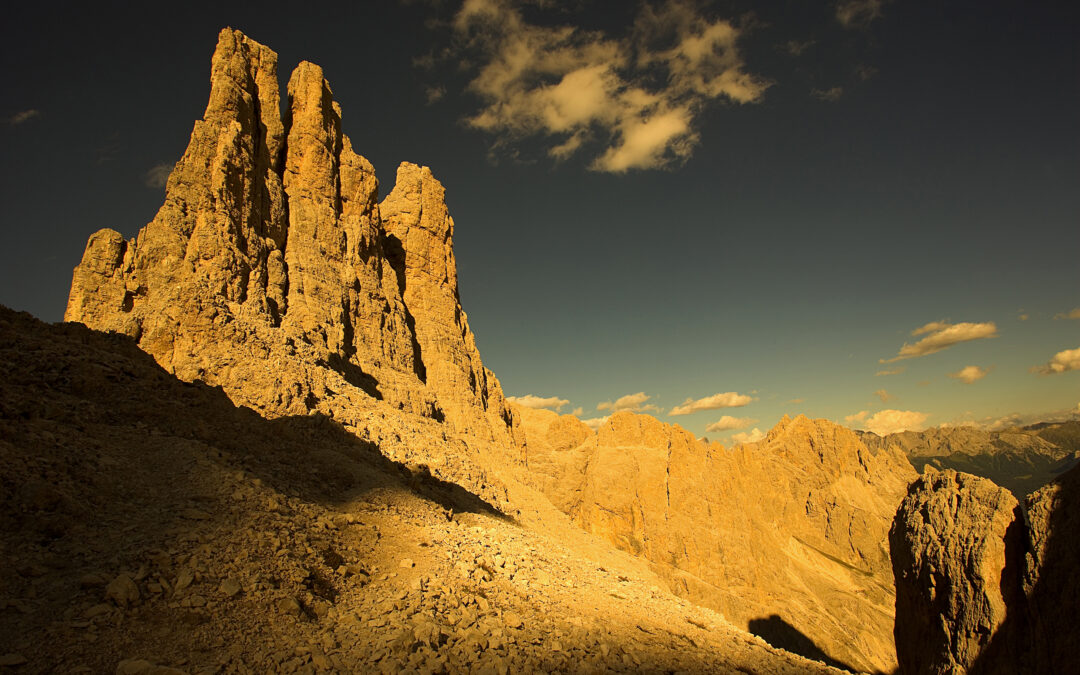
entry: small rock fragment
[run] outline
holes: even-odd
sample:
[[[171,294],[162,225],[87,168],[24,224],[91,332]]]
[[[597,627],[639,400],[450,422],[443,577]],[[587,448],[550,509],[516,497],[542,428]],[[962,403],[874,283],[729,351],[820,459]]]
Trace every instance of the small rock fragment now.
[[[234,579],[228,578],[222,582],[219,588],[220,592],[227,597],[233,597],[237,595],[241,592],[242,588],[240,583]]]
[[[114,601],[119,607],[125,607],[137,603],[140,598],[140,593],[138,587],[132,578],[126,574],[120,574],[109,583],[106,589],[105,599]]]

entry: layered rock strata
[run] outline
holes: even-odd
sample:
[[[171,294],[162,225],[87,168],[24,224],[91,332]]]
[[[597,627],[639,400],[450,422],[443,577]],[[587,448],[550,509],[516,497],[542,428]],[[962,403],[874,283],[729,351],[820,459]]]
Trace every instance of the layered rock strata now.
[[[886,537],[895,509],[915,473],[901,453],[889,450],[871,452],[851,431],[823,420],[783,419],[762,442],[727,450],[715,443],[706,445],[685,430],[643,415],[615,413],[593,434],[552,413],[520,410],[529,450],[527,464],[536,484],[581,527],[649,560],[676,591],[715,610],[777,645],[837,665],[872,671],[892,671],[896,663],[892,636],[894,595]]]
[[[1017,503],[1009,492],[986,479],[952,471],[929,471],[911,486],[898,511],[889,537],[897,590],[895,636],[902,673],[1057,673],[1077,671],[1076,644],[1080,644],[1080,628],[1074,615],[1080,603],[1080,585],[1074,575],[1080,563],[1080,469],[1075,469]]]
[[[453,226],[444,201],[445,190],[426,167],[402,164],[395,189],[380,207],[376,173],[368,161],[354,152],[341,127],[341,111],[319,66],[303,61],[288,80],[288,112],[282,119],[275,52],[234,30],[224,29],[213,56],[210,100],[203,119],[195,123],[189,146],[168,179],[165,202],[154,219],[129,242],[112,229],[93,233],[74,276],[65,319],[130,335],[166,369],[181,378],[222,386],[233,400],[272,416],[324,412],[347,424],[377,428],[370,416],[389,418],[379,399],[394,409],[436,419],[450,432],[508,448],[517,448],[516,425],[497,380],[483,366],[459,299],[452,238]]]

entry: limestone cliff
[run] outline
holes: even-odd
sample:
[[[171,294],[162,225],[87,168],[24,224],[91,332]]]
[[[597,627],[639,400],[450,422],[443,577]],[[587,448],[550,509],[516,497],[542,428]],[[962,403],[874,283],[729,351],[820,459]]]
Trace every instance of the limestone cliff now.
[[[952,471],[929,471],[911,486],[898,511],[889,537],[897,590],[895,636],[902,673],[1060,673],[1077,671],[1075,647],[1080,641],[1075,612],[1080,603],[1080,587],[1074,574],[1080,563],[1080,469],[1075,468],[1059,479],[1027,497],[1021,506],[1008,491],[983,478]]]
[[[397,433],[392,410],[434,418],[449,432],[507,448],[517,448],[516,420],[505,403],[498,381],[483,366],[459,299],[450,220],[442,187],[428,169],[403,163],[397,185],[380,209],[378,182],[370,162],[355,153],[341,126],[341,111],[319,66],[301,62],[288,81],[288,111],[282,120],[276,53],[234,30],[222,30],[212,59],[211,96],[203,120],[196,122],[188,148],[168,179],[165,202],[154,219],[129,242],[112,229],[93,233],[74,276],[65,319],[130,335],[166,369],[181,378],[222,386],[233,400],[273,416],[321,411],[376,436]]]
[[[823,420],[783,419],[761,443],[726,450],[717,444],[705,445],[688,432],[645,415],[616,413],[575,448],[565,447],[572,436],[554,432],[562,417],[548,415],[548,432],[535,414],[523,412],[529,471],[542,477],[536,481],[581,527],[653,562],[673,588],[695,601],[722,611],[728,618],[782,647],[835,664],[866,670],[892,671],[896,664],[892,638],[893,586],[886,537],[895,509],[915,473],[901,453],[887,450],[872,453],[851,431]],[[563,443],[536,441],[554,436]]]

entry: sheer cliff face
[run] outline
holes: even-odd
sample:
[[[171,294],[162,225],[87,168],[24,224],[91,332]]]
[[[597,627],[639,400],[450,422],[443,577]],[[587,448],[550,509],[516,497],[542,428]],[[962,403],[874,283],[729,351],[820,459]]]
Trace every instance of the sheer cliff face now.
[[[288,85],[288,113],[281,119],[276,54],[235,30],[222,30],[212,62],[211,93],[204,119],[196,122],[188,148],[168,179],[165,203],[153,220],[130,242],[111,229],[93,234],[74,276],[65,319],[132,335],[160,364],[182,378],[222,385],[234,400],[272,414],[296,414],[318,409],[328,413],[382,399],[393,407],[442,421],[449,430],[513,446],[515,424],[495,377],[483,367],[459,301],[452,241],[453,225],[444,203],[444,190],[428,169],[404,163],[398,173],[399,184],[380,210],[377,179],[369,162],[355,153],[341,126],[341,112],[319,66],[304,62],[294,70]]]
[[[758,444],[727,450],[717,444],[705,445],[688,432],[648,416],[616,413],[594,434],[567,425],[564,417],[522,410],[530,470],[536,484],[581,527],[653,562],[675,590],[716,610],[780,647],[858,669],[891,671],[896,665],[892,634],[893,584],[886,537],[894,512],[915,472],[899,451],[871,452],[851,431],[822,420],[784,419]]]
[[[1074,468],[1057,480],[1026,497],[1021,505],[1008,491],[983,478],[953,471],[928,471],[911,486],[898,511],[889,536],[897,590],[895,638],[902,673],[1045,673],[1076,672],[1076,645],[1080,643],[1080,626],[1074,614],[1080,602],[1080,585],[1075,574],[1080,565],[1080,469]]]

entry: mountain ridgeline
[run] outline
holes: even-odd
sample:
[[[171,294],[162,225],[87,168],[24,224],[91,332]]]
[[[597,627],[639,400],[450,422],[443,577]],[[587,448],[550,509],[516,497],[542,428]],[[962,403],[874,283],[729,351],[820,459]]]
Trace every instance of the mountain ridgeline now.
[[[575,417],[508,404],[495,375],[484,367],[459,297],[451,218],[442,185],[428,168],[404,162],[384,198],[373,168],[342,131],[342,113],[319,66],[302,61],[290,75],[283,114],[275,52],[233,29],[224,29],[211,60],[210,102],[168,180],[162,209],[132,240],[111,229],[93,233],[74,275],[64,320],[85,325],[48,326],[6,311],[0,315],[0,349],[4,349],[0,451],[6,467],[4,551],[14,551],[1,579],[25,599],[0,598],[30,618],[2,620],[1,662],[42,671],[88,669],[122,672],[178,672],[152,665],[164,661],[190,671],[540,672],[686,671],[705,672],[994,672],[991,662],[1044,673],[1068,663],[1069,611],[1052,604],[1055,592],[1074,603],[1077,587],[1067,572],[1077,550],[1066,543],[1077,527],[1074,456],[1041,430],[982,438],[975,431],[877,438],[822,420],[786,417],[760,442],[728,449],[646,415],[615,413],[594,432]],[[964,461],[1014,491],[1047,485],[1023,503],[987,480],[932,469]],[[42,631],[61,643],[83,629],[93,636],[51,655],[25,652]],[[165,634],[179,622],[200,628],[174,641]],[[107,518],[88,518],[83,503],[95,503]]]
[[[1057,478],[1074,466],[1080,458],[1080,445],[1076,444],[1078,421],[1040,425],[1037,429],[1017,428],[999,431],[988,431],[967,427],[932,428],[921,432],[908,431],[880,437],[870,432],[860,432],[861,439],[870,447],[895,447],[904,452],[917,470],[922,471],[928,466],[938,469],[950,469],[985,477],[1008,489],[1019,499]]]

